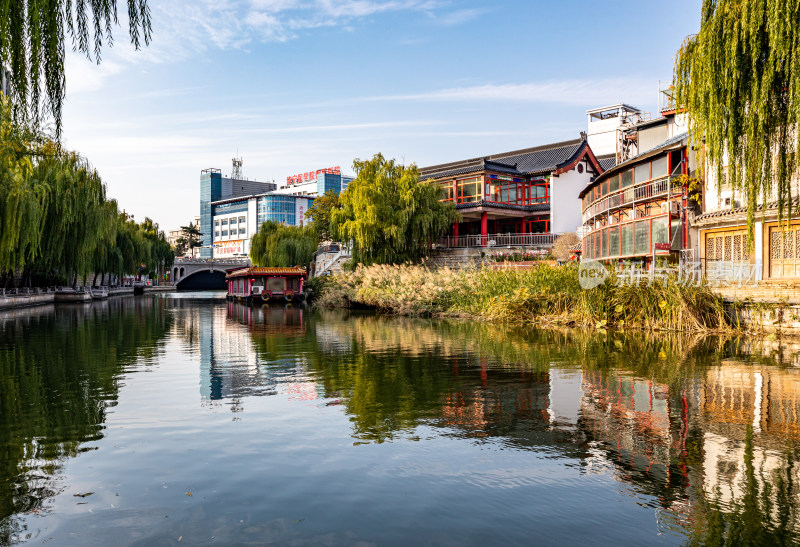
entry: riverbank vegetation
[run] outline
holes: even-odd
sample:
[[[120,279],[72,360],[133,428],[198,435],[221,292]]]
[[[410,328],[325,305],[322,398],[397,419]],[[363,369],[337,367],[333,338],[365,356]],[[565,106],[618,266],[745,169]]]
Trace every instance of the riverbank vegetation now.
[[[0,105],[0,283],[7,288],[13,281],[29,286],[35,284],[72,284],[92,273],[117,275],[153,272],[171,265],[173,253],[158,225],[148,218],[138,225],[124,212],[119,212],[116,200],[107,198],[105,186],[96,170],[77,153],[65,150],[60,145],[36,130],[14,121],[10,103],[4,99]]]
[[[428,316],[468,316],[506,323],[551,324],[672,330],[677,331],[726,329],[727,325],[722,299],[707,287],[683,284],[674,278],[633,285],[617,283],[612,272],[605,283],[596,288],[585,290],[580,287],[577,265],[542,265],[526,269],[494,270],[488,268],[459,270],[433,269],[416,265],[385,265],[359,266],[354,271],[315,280],[311,285],[317,294],[317,304],[323,307],[368,307],[399,315]]]

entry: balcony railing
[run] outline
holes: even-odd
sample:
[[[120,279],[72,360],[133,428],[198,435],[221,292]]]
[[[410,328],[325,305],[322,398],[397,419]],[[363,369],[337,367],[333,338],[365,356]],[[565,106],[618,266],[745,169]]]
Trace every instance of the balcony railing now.
[[[494,247],[523,247],[548,248],[552,246],[559,234],[550,233],[522,234],[498,234],[476,235],[453,237],[445,237],[440,240],[439,247],[444,248]]]
[[[675,183],[676,176],[666,176],[647,183],[636,186],[629,187],[598,201],[586,209],[583,214],[583,222],[585,223],[597,216],[621,207],[666,196],[671,193],[676,194],[679,189],[682,190],[682,186]]]

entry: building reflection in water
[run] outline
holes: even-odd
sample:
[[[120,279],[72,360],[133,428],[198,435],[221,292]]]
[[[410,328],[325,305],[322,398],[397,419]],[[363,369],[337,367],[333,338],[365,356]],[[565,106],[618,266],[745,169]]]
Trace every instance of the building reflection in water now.
[[[230,400],[235,411],[245,397],[281,393],[292,399],[323,399],[345,407],[358,442],[383,442],[408,433],[422,425],[438,427],[441,434],[497,442],[518,449],[531,449],[551,457],[576,459],[581,474],[612,473],[622,492],[654,507],[661,531],[691,536],[703,543],[737,528],[730,522],[751,523],[735,533],[741,537],[794,539],[797,533],[798,467],[793,463],[800,436],[799,414],[800,376],[796,368],[753,356],[774,351],[752,347],[745,351],[723,339],[698,348],[690,342],[631,336],[608,344],[582,333],[505,333],[489,325],[404,320],[342,314],[309,314],[299,307],[252,307],[231,303],[225,308],[211,311],[211,321],[201,321],[201,386],[201,399],[211,401]],[[632,366],[631,355],[639,356]]]
[[[306,332],[303,307],[281,306],[249,306],[228,301],[225,307],[215,306],[190,310],[195,316],[189,320],[197,334],[193,345],[199,354],[200,390],[201,400],[206,404],[215,405],[225,401],[233,412],[242,412],[244,398],[285,393],[292,399],[312,400],[317,398],[316,384],[306,380],[302,356],[289,356],[273,359],[265,359],[264,352],[258,350],[271,343],[280,345],[295,337],[302,337]]]

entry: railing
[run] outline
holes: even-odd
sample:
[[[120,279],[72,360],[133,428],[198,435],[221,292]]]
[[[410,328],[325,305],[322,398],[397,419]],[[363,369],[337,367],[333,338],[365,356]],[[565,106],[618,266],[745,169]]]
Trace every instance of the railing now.
[[[230,264],[236,264],[249,265],[250,262],[249,258],[221,258],[215,259],[183,257],[176,257],[174,260],[174,264],[213,264],[217,263]]]
[[[351,255],[350,249],[347,247],[342,247],[324,262],[322,267],[316,269],[315,274],[317,276],[324,275],[336,262],[338,260],[343,257],[350,257]]]
[[[584,223],[601,214],[620,207],[632,204],[638,201],[643,201],[668,195],[672,187],[673,190],[682,189],[682,186],[673,183],[677,176],[666,176],[644,184],[629,187],[598,201],[586,209],[583,214],[583,221]]]
[[[548,247],[552,246],[555,240],[560,234],[548,233],[542,233],[538,234],[498,234],[474,235],[455,237],[445,237],[441,239],[438,246],[442,248],[496,247]]]

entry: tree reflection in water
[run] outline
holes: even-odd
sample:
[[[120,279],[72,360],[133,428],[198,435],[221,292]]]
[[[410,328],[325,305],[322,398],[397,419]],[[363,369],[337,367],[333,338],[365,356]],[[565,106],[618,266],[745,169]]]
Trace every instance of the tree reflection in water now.
[[[57,479],[65,460],[91,448],[83,444],[102,439],[107,408],[116,405],[120,377],[127,367],[150,362],[157,351],[159,342],[169,329],[170,319],[164,310],[163,302],[158,300],[125,298],[94,304],[21,310],[4,314],[0,323],[0,544],[5,545],[24,532],[14,516],[48,511],[47,500],[60,491]]]
[[[57,480],[65,460],[100,444],[108,407],[116,403],[123,373],[159,362],[165,339],[177,341],[179,350],[197,360],[201,405],[229,405],[235,417],[246,411],[249,398],[278,395],[304,402],[317,398],[321,405],[337,405],[349,419],[353,444],[413,442],[436,436],[537,454],[579,467],[581,474],[613,474],[621,494],[655,509],[659,529],[698,544],[731,543],[790,543],[797,540],[798,469],[795,464],[800,436],[800,375],[795,362],[800,344],[778,340],[726,337],[688,337],[634,333],[512,329],[484,323],[380,317],[364,313],[314,312],[302,307],[255,307],[185,299],[131,298],[90,306],[22,311],[0,318],[0,545],[22,534],[19,516],[48,511],[48,500],[61,491]]]
[[[483,323],[377,317],[370,314],[328,312],[306,316],[305,328],[285,336],[263,335],[264,328],[253,329],[252,345],[264,363],[276,362],[300,344],[306,351],[304,363],[321,396],[339,400],[351,420],[355,443],[416,439],[420,427],[438,427],[439,434],[471,438],[477,443],[492,440],[519,449],[528,449],[557,458],[578,458],[584,473],[614,472],[627,496],[655,498],[659,527],[696,543],[791,543],[797,539],[798,472],[794,463],[800,436],[800,376],[794,367],[798,344],[764,339],[711,336],[695,337],[616,332],[544,331],[509,329]]]

